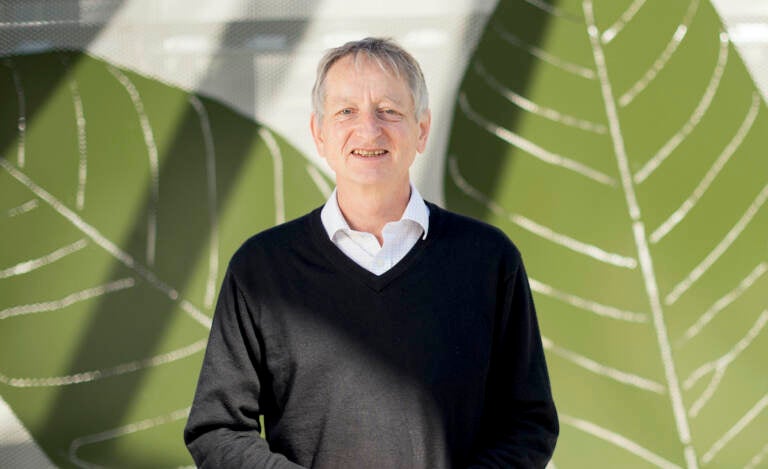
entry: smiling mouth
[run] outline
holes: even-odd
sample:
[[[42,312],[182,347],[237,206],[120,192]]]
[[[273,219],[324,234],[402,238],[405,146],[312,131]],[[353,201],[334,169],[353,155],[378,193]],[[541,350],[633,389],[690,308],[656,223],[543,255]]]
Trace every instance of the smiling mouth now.
[[[381,156],[388,153],[387,150],[378,149],[376,150],[368,150],[356,149],[352,151],[353,155],[361,157],[374,157]]]

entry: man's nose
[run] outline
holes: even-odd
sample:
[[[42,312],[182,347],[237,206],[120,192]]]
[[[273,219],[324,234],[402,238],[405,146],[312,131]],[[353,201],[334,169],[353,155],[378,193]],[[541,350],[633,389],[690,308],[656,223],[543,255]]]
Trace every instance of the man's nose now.
[[[360,136],[367,137],[378,137],[381,132],[381,123],[377,114],[375,111],[360,112],[360,117],[357,128],[357,131]]]

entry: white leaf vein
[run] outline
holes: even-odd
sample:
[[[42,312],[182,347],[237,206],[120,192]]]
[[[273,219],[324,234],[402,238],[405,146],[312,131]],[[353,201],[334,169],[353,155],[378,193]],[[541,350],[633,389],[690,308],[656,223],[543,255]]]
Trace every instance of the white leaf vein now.
[[[561,422],[614,445],[625,450],[658,467],[666,469],[680,469],[679,466],[656,454],[632,440],[624,436],[600,426],[592,422],[561,413],[559,416]]]
[[[745,465],[744,469],[754,469],[758,467],[768,456],[768,443]]]
[[[133,278],[128,277],[69,294],[63,298],[57,300],[28,304],[13,306],[0,310],[0,320],[22,315],[60,310],[77,303],[118,291],[133,287],[136,281]]]
[[[305,169],[315,185],[326,200],[331,196],[332,189],[326,180],[315,166],[311,164],[307,164]]]
[[[81,459],[77,454],[80,448],[95,443],[106,441],[137,432],[150,429],[158,426],[187,418],[191,407],[179,409],[168,414],[157,417],[147,419],[97,433],[76,438],[71,443],[69,449],[69,458],[71,462],[79,467],[86,468],[94,468],[101,467]]]
[[[564,234],[555,231],[528,218],[518,214],[508,212],[502,207],[469,183],[460,172],[456,156],[450,156],[448,162],[450,175],[457,186],[463,193],[482,204],[490,211],[498,216],[509,219],[512,223],[544,239],[548,240],[575,252],[591,257],[601,262],[625,268],[634,269],[637,265],[637,261],[632,258],[609,252],[594,245],[583,242]]]
[[[70,244],[57,249],[52,252],[40,257],[19,263],[11,267],[0,270],[0,279],[21,275],[35,270],[41,267],[48,265],[82,249],[87,245],[86,239],[81,239]]]
[[[158,151],[153,132],[140,95],[137,88],[129,78],[116,67],[109,65],[107,67],[111,74],[118,80],[128,93],[138,116],[148,154],[150,174],[150,193],[151,197],[148,209],[147,234],[147,246],[146,261],[149,266],[153,266],[156,255],[157,223],[157,208],[159,204],[159,164]]]
[[[700,316],[694,324],[687,329],[676,345],[681,346],[686,342],[694,338],[723,310],[737,299],[758,281],[758,280],[768,269],[768,263],[761,262],[740,282],[738,286],[716,301],[705,313]]]
[[[17,122],[18,139],[17,152],[17,163],[20,168],[24,168],[26,161],[26,153],[25,149],[26,139],[26,99],[24,90],[18,70],[10,59],[6,59],[3,64],[11,70],[15,90],[17,98],[18,115]]]
[[[666,304],[672,305],[700,279],[709,269],[730,247],[746,228],[761,208],[768,198],[768,184],[762,188],[762,189],[747,209],[743,215],[711,252],[682,280],[677,284],[665,298]]]
[[[72,73],[67,74],[71,76],[68,80],[68,84],[73,104],[75,115],[75,121],[77,129],[78,151],[78,180],[76,196],[76,206],[78,210],[83,210],[85,202],[85,192],[87,180],[87,144],[86,121],[83,109],[83,104],[78,84]],[[68,67],[68,59],[63,55],[58,57],[66,70]]]
[[[559,69],[571,74],[590,80],[595,80],[595,71],[556,56],[540,48],[527,43],[502,27],[497,24],[493,24],[493,29],[504,41],[513,46],[521,49],[533,56]]]
[[[95,381],[125,374],[174,362],[193,355],[205,349],[207,342],[206,338],[181,348],[140,360],[136,360],[101,369],[81,372],[68,375],[48,377],[10,377],[0,373],[0,383],[19,388],[44,387],[52,387],[63,386]]]
[[[709,109],[721,82],[727,64],[729,47],[727,36],[725,33],[720,33],[720,46],[718,59],[709,82],[699,102],[691,115],[681,129],[677,131],[635,175],[634,180],[636,184],[641,184],[655,171],[694,130],[698,125],[703,117]]]
[[[729,442],[749,425],[768,405],[768,394],[764,395],[742,418],[719,439],[712,446],[702,457],[702,461],[706,464],[710,463],[714,458]]]
[[[538,104],[513,91],[502,84],[491,74],[487,71],[482,63],[479,60],[474,63],[473,69],[483,80],[489,87],[513,104],[531,113],[564,125],[599,134],[605,134],[607,130],[605,125],[578,118]]]
[[[81,217],[44,189],[31,180],[27,175],[16,168],[4,158],[0,156],[0,166],[19,182],[25,186],[39,198],[44,201],[74,226],[121,263],[143,278],[152,286],[165,294],[173,301],[179,301],[181,307],[193,319],[208,329],[211,327],[211,319],[200,311],[189,302],[180,296],[177,290],[159,279],[155,273],[139,263],[130,255],[104,236],[94,227],[84,221]]]
[[[631,4],[614,23],[601,34],[601,41],[606,44],[610,43],[634,17],[639,10],[645,5],[646,0],[634,0]]]
[[[662,239],[683,220],[703,196],[735,152],[749,133],[757,117],[759,108],[762,101],[758,93],[753,93],[752,104],[745,118],[737,132],[715,161],[711,167],[689,197],[684,201],[678,209],[674,212],[649,236],[652,243],[657,243]]]
[[[217,192],[216,159],[213,135],[207,111],[204,105],[196,95],[190,95],[189,100],[197,115],[200,123],[205,149],[205,159],[207,190],[207,198],[210,230],[208,247],[209,255],[209,266],[204,297],[204,306],[209,309],[214,306],[219,266],[219,233]]]
[[[647,314],[623,310],[615,307],[606,305],[571,294],[564,292],[544,283],[530,277],[529,282],[532,290],[543,295],[551,297],[559,300],[581,309],[588,311],[600,316],[623,321],[637,323],[645,323],[649,320]]]
[[[32,199],[26,202],[25,202],[18,206],[9,209],[7,213],[8,217],[15,217],[22,214],[26,213],[37,208],[38,208],[39,204],[37,199]]]
[[[719,386],[725,373],[730,365],[745,351],[758,336],[768,322],[768,310],[764,310],[744,336],[725,354],[717,359],[708,362],[702,365],[698,368],[685,380],[684,385],[686,390],[690,389],[701,379],[708,374],[712,372],[712,377],[706,388],[699,397],[692,405],[689,411],[690,417],[696,417],[712,397]]]
[[[660,71],[664,68],[687,34],[688,29],[698,8],[699,0],[691,0],[688,8],[683,18],[663,51],[641,78],[626,92],[619,98],[618,102],[621,107],[629,105],[656,77]]]
[[[549,151],[513,132],[481,116],[470,106],[465,93],[461,91],[458,100],[461,111],[473,122],[488,132],[511,145],[524,151],[528,154],[546,163],[567,169],[604,185],[615,186],[616,182],[613,178],[580,162]]]
[[[283,162],[281,150],[277,142],[271,132],[264,127],[260,127],[258,133],[264,141],[272,158],[273,162],[274,192],[276,219],[276,225],[285,222],[284,182],[283,171]]]
[[[617,105],[608,75],[607,65],[600,38],[600,33],[595,22],[592,0],[584,0],[582,4],[587,25],[587,32],[591,44],[609,126],[612,141],[629,214],[632,221],[632,228],[646,291],[651,309],[652,316],[674,418],[679,439],[683,446],[686,461],[691,469],[697,466],[696,453],[691,441],[690,427],[686,414],[674,361],[672,357],[671,346],[661,304],[655,272],[634,188],[619,119]]]
[[[605,365],[587,357],[557,345],[551,340],[546,337],[542,337],[543,348],[589,371],[599,375],[607,377],[623,384],[659,394],[665,394],[665,389],[663,385],[652,380]]]

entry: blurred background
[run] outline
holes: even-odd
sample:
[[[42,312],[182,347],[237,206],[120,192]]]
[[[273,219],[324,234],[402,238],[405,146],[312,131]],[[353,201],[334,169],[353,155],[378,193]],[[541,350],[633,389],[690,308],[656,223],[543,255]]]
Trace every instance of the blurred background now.
[[[536,302],[563,430],[551,467],[768,467],[768,378],[763,367],[768,348],[768,208],[768,125],[765,102],[768,91],[768,3],[762,0],[610,0],[346,1],[0,0],[0,459],[0,467],[181,467],[193,464],[180,438],[199,370],[216,293],[229,257],[247,236],[320,206],[333,188],[333,175],[316,153],[308,129],[311,89],[318,59],[327,48],[370,35],[394,38],[421,62],[428,83],[433,123],[428,149],[416,161],[411,175],[426,199],[495,224],[507,232],[524,254]]]

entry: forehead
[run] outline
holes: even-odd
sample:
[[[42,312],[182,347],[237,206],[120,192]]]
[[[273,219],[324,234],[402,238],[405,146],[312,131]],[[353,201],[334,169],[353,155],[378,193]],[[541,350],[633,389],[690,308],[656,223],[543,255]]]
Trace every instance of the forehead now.
[[[369,93],[376,96],[399,100],[412,101],[411,92],[407,82],[403,74],[398,74],[394,68],[383,60],[369,57],[365,54],[361,53],[355,55],[348,55],[337,60],[328,70],[324,84],[326,100],[331,99],[349,99],[358,97],[360,93]]]

